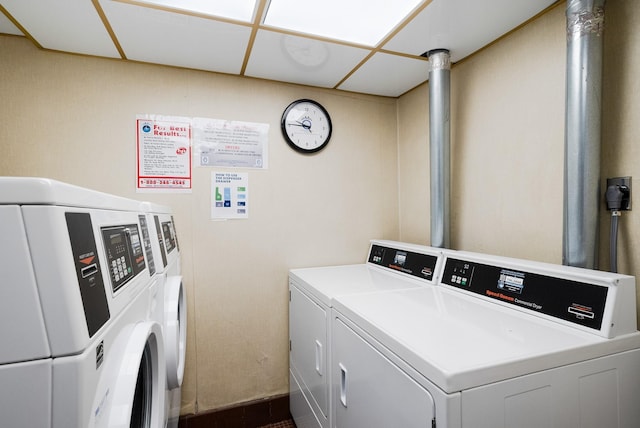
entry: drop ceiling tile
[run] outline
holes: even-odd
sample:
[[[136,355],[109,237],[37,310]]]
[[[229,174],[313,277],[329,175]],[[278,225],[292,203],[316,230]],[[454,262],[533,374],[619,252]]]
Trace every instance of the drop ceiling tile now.
[[[25,29],[41,46],[48,49],[107,57],[116,57],[120,56],[108,33],[91,1],[65,0],[48,1],[36,0],[2,0],[2,5]]]
[[[236,25],[209,19],[105,0],[99,1],[127,58],[131,60],[196,69],[236,74],[240,72],[251,31],[250,27],[243,25]]]
[[[290,35],[260,29],[257,34],[247,67],[245,75],[267,79],[315,86],[332,88],[339,82],[368,54],[369,50]]]
[[[19,35],[23,35],[23,34],[4,14],[0,13],[0,33],[5,34]]]
[[[265,25],[300,33],[311,34],[322,37],[372,47],[376,45],[411,12],[415,9],[422,0],[329,0],[300,2],[300,0],[270,0],[268,6],[266,14],[263,21]]]
[[[523,23],[555,2],[555,0],[486,0],[480,1],[458,0],[434,0],[391,40],[382,47],[386,50],[418,55],[433,49],[450,49],[452,62],[456,62],[485,46]]]
[[[192,12],[200,15],[215,16],[231,20],[240,21],[247,23],[251,22],[254,15],[257,4],[257,0],[154,0],[137,0],[138,3],[147,4],[156,7],[167,9],[181,10],[188,13]]]
[[[337,89],[387,96],[396,97],[428,80],[429,62],[425,60],[406,57],[378,52],[343,83]]]
[[[35,42],[47,49],[106,57],[120,57],[117,46],[108,30],[109,26],[127,59],[145,62],[241,75],[252,28],[250,24],[225,22],[185,13],[174,13],[123,1],[103,0],[0,0],[1,4]],[[553,4],[556,0],[432,0],[428,5],[362,66],[337,89],[389,96],[398,96],[428,79],[428,61],[416,57],[426,51],[441,48],[449,49],[454,63],[492,42]],[[257,32],[245,72],[249,76],[322,87],[334,87],[368,55],[370,49],[306,37],[288,35],[262,27]],[[21,35],[22,31],[0,13],[0,33]],[[103,9],[108,26],[100,18],[98,9]],[[158,0],[182,5],[181,0]],[[395,51],[409,56],[393,55]]]

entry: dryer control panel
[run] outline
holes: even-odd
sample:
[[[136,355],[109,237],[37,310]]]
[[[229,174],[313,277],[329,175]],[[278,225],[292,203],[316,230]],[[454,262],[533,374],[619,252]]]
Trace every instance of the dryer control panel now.
[[[145,262],[142,244],[137,223],[117,226],[101,228],[113,290],[115,292],[128,282],[138,274],[145,269]]]
[[[370,251],[368,262],[394,271],[398,271],[421,279],[433,280],[438,260],[436,255],[427,254],[396,248],[373,244]]]
[[[441,282],[445,284],[493,299],[505,303],[597,330],[602,327],[609,288],[586,282],[521,270],[506,266],[490,265],[462,259],[447,258]]]

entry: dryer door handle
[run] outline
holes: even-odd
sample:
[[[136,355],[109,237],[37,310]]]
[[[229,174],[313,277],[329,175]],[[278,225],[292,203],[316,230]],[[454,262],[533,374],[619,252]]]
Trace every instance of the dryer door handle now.
[[[342,363],[339,363],[340,375],[340,402],[346,409],[347,405],[347,390],[348,374],[347,370]]]
[[[323,376],[323,347],[322,343],[318,340],[315,340],[315,368],[317,373],[321,376]]]

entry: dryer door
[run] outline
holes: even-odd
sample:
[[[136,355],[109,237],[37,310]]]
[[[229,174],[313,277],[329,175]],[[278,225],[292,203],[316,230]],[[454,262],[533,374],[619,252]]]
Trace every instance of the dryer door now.
[[[186,343],[186,327],[187,323],[186,314],[186,296],[181,276],[168,276],[165,288],[165,297],[164,306],[165,310],[164,323],[165,350],[167,373],[167,384],[169,389],[174,389],[180,387],[182,383],[185,363]]]
[[[96,427],[121,428],[137,427],[142,428],[154,428],[164,426],[165,410],[165,387],[166,377],[164,351],[164,344],[161,326],[155,322],[140,322],[123,330],[119,339],[120,344],[124,346],[121,358],[113,364],[106,375],[118,380],[113,382],[113,390],[108,395],[104,408],[98,408],[93,416]]]
[[[431,427],[435,417],[434,402],[430,393],[419,384],[397,365],[382,354],[372,346],[358,333],[334,316],[332,330],[333,338],[332,379],[334,416],[331,428],[341,427],[360,428],[385,428],[389,427],[418,428]]]
[[[291,369],[299,382],[306,399],[310,403],[317,418],[322,421],[327,419],[329,414],[329,377],[327,371],[328,350],[327,313],[326,309],[310,298],[290,282],[290,317],[289,321],[290,337],[290,363]],[[307,413],[301,410],[294,410],[294,413]],[[318,414],[318,409],[323,414]]]

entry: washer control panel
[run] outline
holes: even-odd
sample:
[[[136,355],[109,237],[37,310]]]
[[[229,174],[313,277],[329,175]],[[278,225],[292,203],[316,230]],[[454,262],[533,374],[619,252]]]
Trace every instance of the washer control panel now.
[[[142,235],[142,239],[149,269],[149,274],[154,275],[156,271],[155,267],[155,263],[153,258],[153,254],[149,229],[146,216],[144,215],[139,215],[139,219]]]
[[[164,236],[165,246],[167,253],[171,253],[176,247],[176,241],[174,228],[173,221],[162,222],[162,231]]]
[[[142,244],[137,223],[117,226],[101,228],[103,239],[112,285],[113,292],[115,292],[139,273],[145,269],[145,263]]]

